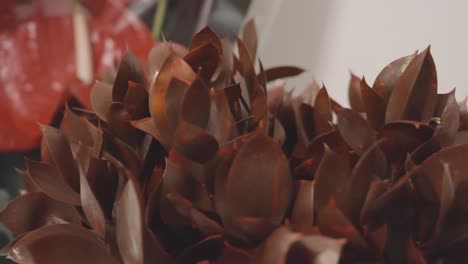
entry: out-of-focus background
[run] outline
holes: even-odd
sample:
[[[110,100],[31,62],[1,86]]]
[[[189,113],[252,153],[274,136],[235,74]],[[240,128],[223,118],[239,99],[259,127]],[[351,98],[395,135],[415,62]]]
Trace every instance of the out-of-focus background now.
[[[299,91],[313,79],[324,83],[330,95],[343,105],[348,105],[347,90],[351,72],[372,82],[380,70],[390,61],[418,50],[424,50],[429,44],[437,66],[439,91],[445,92],[457,86],[456,95],[459,101],[468,95],[468,76],[465,64],[468,60],[467,10],[468,2],[463,1],[397,0],[390,1],[376,0],[347,1],[287,0],[80,0],[81,11],[77,11],[76,0],[0,0],[0,207],[17,195],[21,184],[15,172],[15,168],[24,168],[23,157],[38,158],[39,134],[36,122],[53,124],[60,119],[60,112],[66,104],[78,107],[86,107],[90,84],[86,77],[101,78],[122,54],[127,47],[133,50],[138,58],[144,61],[154,41],[164,39],[188,45],[193,34],[208,25],[221,36],[238,32],[247,18],[254,18],[260,40],[258,53],[265,67],[280,65],[294,65],[303,67],[308,72],[287,82],[287,87],[294,87]],[[84,43],[91,55],[92,72],[78,73],[77,69],[82,62],[77,47]],[[9,238],[8,231],[0,233],[0,244],[4,244]],[[87,32],[76,33],[82,29],[74,27],[81,21],[88,28]],[[77,36],[89,36],[89,43],[76,41]]]

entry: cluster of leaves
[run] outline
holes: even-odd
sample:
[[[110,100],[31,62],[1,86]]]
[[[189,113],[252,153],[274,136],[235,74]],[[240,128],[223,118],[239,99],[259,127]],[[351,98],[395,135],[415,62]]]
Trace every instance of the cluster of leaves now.
[[[468,243],[468,219],[464,155],[468,152],[468,110],[456,102],[453,91],[447,94],[437,94],[436,70],[429,49],[394,61],[382,70],[372,86],[352,75],[349,88],[352,109],[345,109],[329,98],[326,88],[312,84],[300,97],[293,97],[281,87],[267,91],[267,82],[299,74],[303,71],[297,67],[284,66],[264,70],[260,60],[257,74],[254,65],[257,41],[253,23],[249,21],[244,28],[242,39],[236,38],[238,55],[234,54],[229,38],[221,39],[207,27],[195,35],[189,50],[175,43],[161,42],[154,47],[149,56],[149,71],[154,77],[148,86],[143,68],[129,51],[124,56],[113,84],[97,82],[91,94],[92,112],[66,108],[60,128],[43,126],[42,161],[27,160],[27,171],[18,172],[25,180],[26,193],[12,202],[0,215],[0,220],[18,237],[0,252],[21,263],[311,263],[465,263],[468,255],[462,248]]]

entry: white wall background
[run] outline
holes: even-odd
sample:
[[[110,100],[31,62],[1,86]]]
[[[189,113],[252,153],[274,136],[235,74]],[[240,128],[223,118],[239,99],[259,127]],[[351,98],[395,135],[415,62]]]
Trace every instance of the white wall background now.
[[[446,92],[457,86],[457,99],[462,100],[468,93],[468,1],[460,0],[439,1],[435,0],[357,0],[353,1],[345,0],[253,0],[247,17],[255,17],[260,38],[259,55],[266,67],[282,64],[290,64],[302,66],[308,70],[308,74],[287,83],[290,86],[302,87],[313,77],[318,81],[323,81],[332,97],[348,106],[347,89],[350,70],[359,76],[364,75],[370,84],[385,65],[395,59],[409,54],[418,49],[421,51],[429,45],[436,64],[438,74],[439,92]]]

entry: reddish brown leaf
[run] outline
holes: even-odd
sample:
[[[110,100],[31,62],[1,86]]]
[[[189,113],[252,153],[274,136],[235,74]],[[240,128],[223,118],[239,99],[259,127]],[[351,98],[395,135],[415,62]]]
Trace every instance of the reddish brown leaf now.
[[[43,149],[41,150],[45,155],[45,159],[43,155],[43,160],[47,163],[55,167],[65,181],[75,192],[79,192],[79,174],[78,169],[73,158],[73,156],[67,140],[63,133],[56,128],[48,126],[40,126],[43,134]]]
[[[131,51],[127,49],[120,63],[114,82],[112,89],[112,100],[115,102],[123,102],[127,92],[128,86],[128,82],[131,81],[139,84],[146,88],[146,79],[141,65]]]
[[[169,56],[173,53],[182,58],[189,52],[186,48],[179,44],[171,42],[160,42],[153,47],[148,55],[148,61],[149,73],[152,77],[156,77],[165,61]]]
[[[184,101],[184,98],[188,89],[189,89],[190,85],[174,77],[170,82],[166,95],[166,111],[168,119],[169,125],[172,129],[176,129],[178,125],[179,120],[181,113],[182,105]]]
[[[10,202],[0,214],[0,222],[8,228],[16,236],[39,228],[43,226],[67,222],[77,224],[81,224],[81,217],[73,206],[59,202],[50,198],[43,193],[39,192],[32,192],[21,196]]]
[[[382,128],[385,122],[385,118],[386,104],[385,99],[381,95],[377,93],[375,89],[371,89],[366,82],[364,78],[363,78],[360,84],[361,90],[362,100],[369,124],[376,130],[378,130]]]
[[[250,100],[253,101],[256,96],[261,88],[258,84],[258,82],[253,64],[247,48],[242,41],[236,37],[239,54],[240,72],[243,77],[245,82],[245,86],[249,95]]]
[[[361,156],[359,160],[354,167],[349,178],[344,201],[343,213],[348,217],[351,222],[357,226],[359,226],[359,221],[361,210],[366,198],[372,180],[378,178],[384,178],[386,175],[386,167],[387,165],[385,157],[383,153],[380,149],[378,143],[373,144],[375,145],[369,147]]]
[[[197,126],[184,121],[180,119],[179,126],[176,131],[175,136],[174,148],[181,153],[191,160],[201,163],[204,163],[211,159],[215,154],[219,146],[215,138]]]
[[[142,194],[135,180],[130,178],[127,182],[121,195],[117,203],[115,212],[116,216],[116,239],[120,253],[124,261],[130,263],[137,263],[144,264],[144,238],[146,230],[143,214],[143,207]]]
[[[319,229],[321,233],[327,236],[334,238],[346,238],[351,246],[356,248],[363,249],[367,248],[367,243],[359,232],[346,217],[336,205],[332,199],[323,207],[317,212],[317,224]]]
[[[373,89],[384,99],[385,105],[388,101],[393,90],[397,84],[400,79],[400,77],[406,69],[412,60],[417,56],[417,52],[412,54],[398,59],[394,61],[389,64],[380,72],[375,81],[373,85]]]
[[[303,73],[304,69],[294,66],[276,66],[278,67],[273,67],[265,70],[265,74],[267,82],[270,82],[275,80],[284,78],[289,77],[293,77]],[[260,79],[260,75],[256,77]]]
[[[251,58],[253,61],[256,57],[258,41],[257,36],[257,31],[255,25],[255,23],[253,19],[249,19],[244,25],[242,29],[242,40],[246,47],[249,52]]]
[[[217,48],[211,43],[207,43],[203,45],[191,50],[184,56],[184,60],[192,67],[193,71],[198,73],[201,77],[205,81],[209,82],[218,67],[220,60],[220,54]]]
[[[217,141],[221,145],[227,143],[232,137],[237,136],[237,130],[233,116],[229,106],[228,97],[226,94],[227,90],[223,89],[222,90],[210,91],[211,101],[210,113],[209,116],[210,116],[207,128],[207,130]]]
[[[315,213],[313,200],[314,196],[314,182],[305,180],[298,181],[298,189],[297,194],[294,205],[291,215],[291,225],[296,232],[307,233],[311,233],[314,229],[314,213]]]
[[[186,218],[191,223],[192,227],[197,229],[201,231],[205,235],[209,236],[223,233],[223,228],[215,221],[211,219],[193,206],[192,202],[191,202],[178,193],[174,192],[166,194],[166,197],[180,215]]]
[[[331,124],[332,120],[332,116],[330,100],[327,92],[325,87],[320,89],[315,100],[314,109],[314,124],[316,135],[319,135],[331,131],[333,127]]]
[[[46,194],[52,198],[62,202],[74,205],[80,205],[80,195],[68,185],[68,183],[61,177],[56,169],[51,166],[41,162],[26,159],[27,170],[32,180],[37,187]]]
[[[192,38],[190,48],[190,50],[193,50],[202,46],[208,43],[211,43],[217,49],[219,54],[223,54],[223,47],[221,41],[214,31],[212,31],[209,27],[205,27],[200,31],[195,34]]]
[[[373,130],[360,114],[352,110],[344,108],[337,112],[337,126],[339,131],[343,138],[354,151],[359,155],[360,155],[375,142],[376,135]]]
[[[103,121],[108,122],[108,117],[110,109],[112,102],[112,85],[100,81],[96,81],[91,90],[90,98],[92,107],[98,117]]]
[[[217,259],[216,263],[221,264],[230,264],[247,263],[249,262],[251,257],[249,253],[239,248],[234,247],[229,244],[225,242],[219,258]]]
[[[156,129],[159,135],[158,139],[168,150],[173,145],[173,139],[174,129],[170,127],[166,110],[166,96],[169,85],[174,76],[186,83],[192,83],[196,76],[196,75],[188,64],[184,60],[173,54],[171,54],[162,66],[160,71],[150,88],[150,97],[149,102],[150,112]]]
[[[349,159],[338,154],[326,147],[325,148],[325,154],[316,172],[314,194],[313,198],[315,211],[319,212],[322,208],[328,204],[330,199],[337,201],[341,206],[345,194],[345,190],[351,169]]]
[[[454,143],[456,135],[458,131],[460,123],[460,114],[459,110],[458,105],[455,98],[455,89],[447,95],[445,102],[445,106],[444,106],[440,116],[441,120],[441,125],[437,127],[435,131],[434,136],[440,143],[442,147],[449,146]]]
[[[92,233],[77,225],[65,224],[58,224],[41,228],[29,233],[20,239],[12,248],[9,258],[19,263],[65,263],[74,264],[91,263],[115,264],[120,263],[108,253],[105,244]]]
[[[197,77],[192,83],[185,94],[183,100],[181,108],[181,117],[186,121],[201,128],[206,128],[209,120],[210,114],[210,106],[211,108],[209,89],[203,80]]]
[[[185,249],[180,254],[177,258],[176,263],[197,263],[197,261],[209,259],[214,255],[218,255],[221,250],[223,246],[224,240],[221,235],[214,235],[206,238],[196,243]]]
[[[406,119],[411,120],[426,122],[430,120],[435,109],[437,101],[437,79],[435,66],[430,51],[430,46],[425,51],[420,54],[413,60],[410,63],[406,69],[401,75],[400,79],[393,90],[388,102],[386,113],[386,122]]]
[[[80,177],[80,183],[81,181],[80,190],[81,204],[85,215],[88,221],[91,226],[97,233],[99,235],[104,238],[105,236],[105,230],[106,222],[104,212],[95,195],[89,183],[86,175],[81,174]]]
[[[129,113],[132,120],[144,118],[149,116],[148,107],[148,92],[146,89],[146,87],[141,84],[130,81],[128,83],[128,88],[126,92],[125,96],[123,100],[123,104]]]
[[[357,112],[364,112],[365,110],[362,93],[361,90],[361,81],[357,76],[352,73],[349,74],[351,75],[348,87],[348,96],[351,108],[352,109]]]
[[[379,210],[375,208],[374,203],[375,205],[375,200],[383,195],[389,187],[389,183],[379,180],[375,180],[371,182],[371,183],[361,210],[360,217],[360,221],[361,225],[369,227],[371,230],[375,230],[379,227],[383,225],[383,220],[384,222],[383,216]]]

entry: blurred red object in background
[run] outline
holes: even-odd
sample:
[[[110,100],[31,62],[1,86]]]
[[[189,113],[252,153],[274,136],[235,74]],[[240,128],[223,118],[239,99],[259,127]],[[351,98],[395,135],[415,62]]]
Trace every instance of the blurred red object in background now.
[[[27,150],[36,147],[40,138],[39,123],[45,124],[49,123],[58,109],[72,96],[77,98],[84,106],[89,107],[89,97],[90,85],[79,82],[76,77],[76,69],[73,18],[73,0],[2,0],[2,7],[0,11],[0,152]],[[88,23],[91,42],[94,77],[99,78],[114,62],[119,60],[128,47],[141,62],[146,62],[146,57],[153,45],[152,36],[144,24],[136,17],[125,9],[126,0],[86,0],[82,2],[89,12]]]

